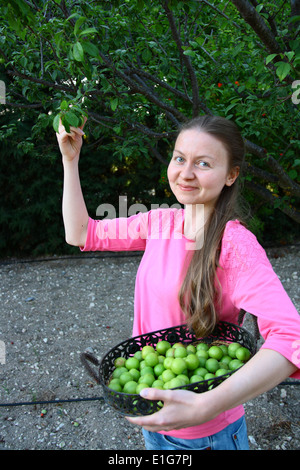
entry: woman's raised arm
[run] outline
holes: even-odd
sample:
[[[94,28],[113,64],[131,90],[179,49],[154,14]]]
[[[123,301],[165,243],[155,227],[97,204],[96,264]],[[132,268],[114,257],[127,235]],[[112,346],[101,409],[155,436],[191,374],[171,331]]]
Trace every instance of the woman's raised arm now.
[[[89,216],[82,192],[78,167],[80,151],[82,146],[83,126],[79,128],[70,127],[70,133],[67,133],[63,125],[60,122],[59,131],[57,138],[62,157],[64,172],[64,176],[63,197],[62,208],[65,231],[65,237],[68,244],[76,246],[84,246],[86,239]]]

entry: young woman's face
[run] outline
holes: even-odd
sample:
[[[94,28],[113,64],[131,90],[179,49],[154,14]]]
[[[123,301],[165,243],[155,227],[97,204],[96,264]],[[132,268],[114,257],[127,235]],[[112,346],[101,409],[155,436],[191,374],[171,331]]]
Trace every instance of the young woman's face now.
[[[229,186],[233,184],[239,173],[238,167],[229,170],[229,161],[226,148],[221,142],[209,134],[195,129],[191,129],[182,131],[177,138],[172,158],[168,168],[168,178],[171,189],[179,202],[184,205],[193,204],[205,204],[208,209],[212,208],[225,185]]]

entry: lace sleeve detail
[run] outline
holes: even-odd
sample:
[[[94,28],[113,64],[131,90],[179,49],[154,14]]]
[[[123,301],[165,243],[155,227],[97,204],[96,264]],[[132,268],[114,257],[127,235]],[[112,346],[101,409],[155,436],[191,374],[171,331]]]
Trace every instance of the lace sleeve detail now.
[[[220,260],[220,264],[226,275],[227,281],[227,286],[229,294],[233,292],[238,278],[240,274],[244,274],[259,263],[269,264],[269,261],[263,248],[258,242],[254,234],[251,232],[238,221],[236,220],[227,223],[223,236]]]

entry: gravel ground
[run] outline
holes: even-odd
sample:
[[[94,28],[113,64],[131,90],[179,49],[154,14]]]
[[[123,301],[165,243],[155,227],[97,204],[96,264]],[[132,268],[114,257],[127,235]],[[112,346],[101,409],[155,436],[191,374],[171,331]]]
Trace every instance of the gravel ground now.
[[[130,337],[133,319],[133,298],[135,277],[141,255],[114,257],[81,254],[77,257],[42,260],[26,260],[0,264],[1,295],[0,320],[0,450],[122,450],[135,451],[144,449],[142,436],[140,428],[133,426],[103,402],[101,387],[92,380],[80,362],[79,355],[90,347],[99,359],[116,344]],[[295,385],[281,385],[245,405],[250,445],[252,450],[295,450],[300,448],[300,421],[299,388]],[[268,250],[270,260],[296,307],[300,312],[300,294],[299,290],[300,262],[299,245]],[[30,404],[35,401],[47,401],[68,400],[60,403]],[[247,318],[245,326],[251,330],[251,322]],[[83,401],[69,401],[78,398]]]

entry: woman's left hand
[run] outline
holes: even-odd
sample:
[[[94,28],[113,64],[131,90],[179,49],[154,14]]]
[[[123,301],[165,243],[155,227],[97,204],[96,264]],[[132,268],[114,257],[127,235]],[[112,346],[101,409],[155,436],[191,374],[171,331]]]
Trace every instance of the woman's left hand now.
[[[163,408],[157,412],[151,415],[135,417],[127,417],[125,418],[133,424],[142,426],[146,430],[154,432],[163,431],[167,431],[189,427],[205,422],[213,417],[207,415],[207,407],[204,406],[207,396],[207,392],[201,394],[197,394],[190,391],[182,390],[163,390],[151,388],[141,390],[141,396],[150,400],[161,400],[164,404]],[[199,403],[202,402],[203,406]]]
[[[214,418],[226,410],[231,409],[252,399],[273,388],[297,371],[300,367],[291,362],[278,352],[270,349],[260,349],[246,364],[216,387],[203,393],[197,393],[185,390],[161,390],[149,388],[141,390],[141,396],[150,400],[161,400],[164,404],[163,408],[152,415],[139,417],[126,417],[131,423],[143,426],[146,430],[155,432],[160,431],[168,431],[202,424]]]

